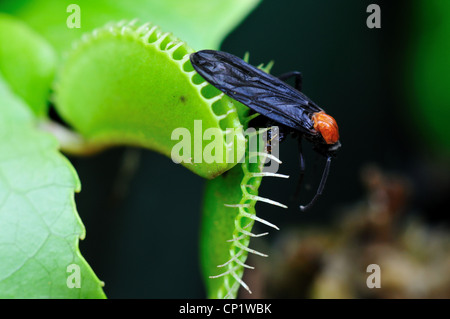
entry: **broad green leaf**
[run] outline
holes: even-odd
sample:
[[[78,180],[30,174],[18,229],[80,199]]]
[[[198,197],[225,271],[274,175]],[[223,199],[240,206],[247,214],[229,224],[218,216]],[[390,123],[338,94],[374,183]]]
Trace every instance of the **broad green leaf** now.
[[[82,33],[90,31],[112,21],[127,20],[137,18],[143,21],[150,21],[164,29],[169,30],[182,39],[195,49],[202,49],[206,48],[217,49],[224,38],[261,0],[192,0],[188,1],[182,0],[136,0],[132,1],[124,0],[79,0],[75,2],[58,0],[35,0],[25,1],[9,0],[0,4],[0,9],[18,16],[27,22],[33,28],[44,35],[60,53],[68,49],[73,41],[80,37]],[[80,28],[69,28],[66,23],[68,18],[72,21],[73,10],[67,11],[68,6],[73,3],[77,4],[80,9]]]
[[[80,184],[76,173],[70,163],[57,150],[58,146],[56,141],[52,136],[37,130],[31,113],[20,99],[14,95],[3,79],[0,78],[0,260],[0,298],[103,298],[104,294],[101,287],[101,283],[81,255],[78,248],[78,241],[85,236],[85,230],[76,211],[74,201],[74,191],[80,191]],[[80,288],[69,288],[67,284],[75,284],[76,274],[71,267],[79,268],[81,277]]]
[[[11,16],[0,13],[0,71],[15,93],[21,97],[31,108],[36,115],[41,117],[47,114],[47,103],[51,85],[56,67],[56,55],[50,45],[37,33],[21,21]]]

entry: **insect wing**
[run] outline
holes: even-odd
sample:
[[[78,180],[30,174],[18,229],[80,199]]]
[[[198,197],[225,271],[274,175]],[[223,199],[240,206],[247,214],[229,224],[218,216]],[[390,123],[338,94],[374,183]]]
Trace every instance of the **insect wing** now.
[[[225,52],[206,50],[202,50],[191,55],[191,60],[195,70],[208,82],[229,96],[259,113],[284,125],[305,133],[310,133],[313,129],[313,123],[310,117],[312,113],[319,112],[323,110],[303,94],[277,78],[257,68],[252,66],[241,59]]]

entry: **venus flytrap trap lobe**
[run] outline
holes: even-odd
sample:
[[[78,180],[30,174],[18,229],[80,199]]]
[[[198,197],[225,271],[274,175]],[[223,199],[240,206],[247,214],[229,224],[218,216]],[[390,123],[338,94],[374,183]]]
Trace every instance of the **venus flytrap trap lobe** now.
[[[276,202],[257,196],[257,191],[263,176],[273,176],[286,178],[286,175],[267,173],[262,172],[263,168],[264,157],[257,163],[249,163],[247,154],[246,161],[225,174],[209,182],[206,188],[202,237],[203,260],[203,271],[208,292],[209,298],[235,298],[240,284],[251,294],[251,289],[242,279],[244,268],[254,269],[245,263],[249,252],[264,257],[268,255],[248,247],[251,238],[266,236],[268,232],[257,234],[250,232],[255,221],[278,230],[279,228],[271,223],[256,216],[255,211],[255,205],[257,201],[261,201],[283,207],[285,206]],[[212,237],[213,233],[217,236]]]
[[[90,146],[95,145],[99,148],[117,145],[133,145],[152,149],[169,156],[177,141],[171,139],[172,132],[177,128],[185,128],[190,132],[194,132],[194,120],[202,120],[202,134],[211,127],[218,130],[224,160],[219,163],[197,163],[193,161],[181,161],[183,165],[202,177],[212,178],[228,170],[238,162],[238,154],[243,153],[235,145],[245,145],[240,122],[232,100],[201,78],[194,70],[189,60],[189,54],[194,51],[184,43],[169,33],[164,33],[156,26],[147,23],[138,25],[136,20],[129,22],[112,23],[83,36],[82,40],[75,45],[73,51],[67,56],[55,88],[56,94],[56,107],[62,117],[79,132]],[[233,128],[233,138],[227,138],[228,128]],[[201,141],[201,152],[207,145],[206,141]],[[191,140],[190,146],[196,141]]]
[[[264,163],[267,157],[281,164],[279,159],[266,152],[247,152],[244,163],[236,166],[224,174],[208,182],[205,190],[201,237],[202,266],[208,297],[213,298],[236,298],[240,285],[251,294],[251,288],[242,279],[244,269],[255,269],[252,266],[245,264],[248,254],[252,253],[267,258],[267,254],[249,248],[250,239],[265,236],[268,232],[256,234],[250,231],[256,221],[274,229],[279,230],[277,226],[255,215],[255,206],[258,201],[286,208],[285,205],[269,199],[258,196],[258,189],[263,177],[273,177],[286,178],[290,176],[264,171]],[[240,120],[246,130],[249,123],[256,115],[249,115],[249,108],[235,101]],[[265,143],[257,133],[248,137],[248,139],[257,139]],[[260,66],[258,67],[269,73],[271,63],[264,68]],[[250,161],[251,158],[257,158],[257,161]],[[252,142],[247,140],[247,144]]]

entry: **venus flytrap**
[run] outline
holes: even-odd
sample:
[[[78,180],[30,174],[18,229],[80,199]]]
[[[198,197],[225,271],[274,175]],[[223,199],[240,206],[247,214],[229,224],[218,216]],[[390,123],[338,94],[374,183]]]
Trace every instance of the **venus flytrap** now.
[[[51,98],[59,115],[74,128],[74,132],[64,131],[53,122],[40,123],[60,138],[61,149],[69,153],[87,153],[118,145],[130,145],[148,148],[176,159],[182,159],[181,164],[200,176],[209,179],[205,192],[201,240],[201,263],[209,298],[235,298],[240,285],[250,292],[252,288],[242,280],[244,269],[254,267],[245,263],[249,253],[268,256],[249,247],[250,240],[269,234],[265,232],[258,234],[251,232],[256,221],[278,230],[277,226],[256,216],[255,206],[258,201],[282,207],[286,206],[258,195],[258,189],[263,177],[276,177],[287,178],[287,176],[263,170],[266,159],[281,163],[277,157],[260,149],[246,149],[260,138],[265,130],[244,135],[249,123],[256,115],[250,115],[248,108],[226,96],[208,83],[194,71],[188,56],[195,51],[170,33],[164,32],[157,26],[132,20],[111,23],[84,34],[63,59],[53,89],[55,95]],[[82,280],[91,286],[84,296],[103,297],[99,281],[79,254],[76,236],[72,249],[75,254],[71,262],[77,261],[90,276],[90,281]],[[186,158],[172,153],[180,139],[173,138],[173,132],[181,128],[189,132],[199,131],[201,139],[190,136],[191,155]],[[78,236],[84,236],[84,231],[71,202],[73,222],[79,229]],[[17,293],[16,286],[0,280],[12,296]],[[59,286],[59,292],[53,296],[76,296],[76,291],[65,292]],[[80,188],[75,173],[72,177],[76,182],[66,197]],[[205,160],[204,153],[213,155],[215,161]],[[43,292],[40,296],[52,296],[51,292]],[[201,129],[195,127],[196,122],[201,121]],[[200,151],[200,160],[195,160],[195,155]],[[45,109],[39,109],[40,114],[45,114]],[[54,77],[50,69],[47,76]],[[264,69],[268,73],[270,64]]]
[[[177,139],[172,139],[171,134],[177,127],[193,131],[195,121],[201,121],[200,162],[189,158],[181,163],[198,175],[212,180],[207,188],[202,238],[202,263],[209,297],[235,297],[240,285],[250,289],[242,280],[243,269],[252,267],[244,263],[248,253],[258,253],[248,247],[250,238],[266,235],[252,233],[251,228],[256,220],[277,228],[268,222],[256,217],[254,207],[257,201],[273,202],[258,196],[258,188],[262,177],[282,175],[263,172],[263,159],[275,157],[258,151],[245,154],[247,140],[244,132],[250,119],[248,109],[214,88],[195,72],[188,58],[193,50],[185,43],[154,25],[133,20],[125,20],[99,27],[109,20],[138,17],[144,21],[154,21],[177,34],[197,48],[217,48],[224,37],[259,1],[255,0],[192,1],[186,2],[171,0],[160,4],[146,1],[77,1],[82,13],[82,28],[68,28],[62,14],[67,15],[67,4],[44,0],[32,0],[17,5],[10,2],[0,3],[0,9],[20,17],[25,22],[0,14],[0,42],[10,44],[0,48],[0,70],[6,81],[0,80],[0,131],[2,138],[0,158],[0,259],[9,261],[0,263],[0,295],[4,297],[104,298],[101,281],[97,278],[78,250],[78,238],[84,238],[84,228],[77,214],[72,193],[80,190],[80,183],[71,165],[57,151],[58,144],[49,134],[40,132],[39,128],[52,132],[60,141],[60,149],[73,154],[98,152],[104,148],[119,145],[132,145],[148,148],[170,156]],[[59,115],[73,127],[74,132],[47,120],[49,99],[53,103]],[[204,153],[209,153],[216,161],[205,160]],[[79,278],[76,285],[70,286],[72,276]],[[51,90],[55,68],[59,69]],[[191,137],[191,148],[199,144]],[[27,103],[22,103],[9,87]],[[26,105],[35,113],[26,112]],[[78,272],[71,274],[72,265]]]
[[[258,196],[258,188],[264,176],[287,177],[283,175],[263,171],[266,157],[280,161],[263,151],[253,150],[245,154],[245,160],[241,161],[245,146],[253,143],[251,139],[260,138],[256,132],[246,144],[243,133],[253,115],[249,116],[249,109],[225,95],[208,83],[194,71],[188,56],[193,52],[187,45],[169,33],[165,33],[153,25],[122,21],[97,29],[83,37],[66,59],[55,88],[56,106],[61,116],[77,130],[90,145],[95,144],[106,147],[117,145],[134,145],[155,150],[173,158],[200,176],[211,179],[206,188],[201,245],[202,266],[209,297],[214,298],[235,298],[240,284],[250,292],[250,288],[242,280],[244,268],[253,268],[245,264],[248,253],[266,255],[249,248],[250,238],[267,234],[252,234],[251,229],[256,220],[276,229],[274,225],[255,216],[255,204],[259,201],[284,207],[283,204]],[[203,138],[208,131],[213,129],[224,161],[200,161],[197,157],[200,148],[200,160],[210,144]],[[174,156],[174,149],[181,154],[178,147],[180,133],[174,134],[179,129],[194,133],[187,145],[192,148],[188,159]]]

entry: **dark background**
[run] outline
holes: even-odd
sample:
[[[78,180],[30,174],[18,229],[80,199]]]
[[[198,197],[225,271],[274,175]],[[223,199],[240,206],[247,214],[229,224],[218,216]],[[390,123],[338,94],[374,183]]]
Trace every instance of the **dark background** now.
[[[431,223],[449,222],[444,208],[448,207],[448,199],[438,194],[428,187],[426,173],[430,168],[429,151],[419,135],[412,119],[408,116],[407,89],[402,83],[410,43],[415,27],[411,20],[410,1],[376,1],[382,8],[382,29],[369,29],[366,25],[368,1],[268,1],[263,2],[245,21],[226,38],[221,49],[239,56],[250,51],[250,63],[256,65],[274,60],[273,75],[297,69],[304,74],[303,92],[337,119],[340,130],[342,148],[332,167],[324,195],[310,211],[301,214],[297,206],[311,200],[321,177],[324,161],[310,150],[310,145],[304,143],[307,173],[299,200],[292,200],[299,171],[296,141],[289,139],[280,146],[282,163],[279,173],[291,175],[290,180],[264,178],[259,194],[286,204],[290,207],[286,210],[261,203],[256,204],[258,215],[279,226],[281,231],[291,225],[327,224],[339,215],[342,209],[364,199],[364,190],[360,180],[361,169],[367,164],[374,163],[384,170],[407,175],[416,187],[413,203],[416,212]],[[70,158],[81,178],[83,189],[76,197],[77,207],[87,230],[86,239],[80,244],[82,253],[100,278],[106,282],[105,291],[108,298],[204,298],[205,294],[200,274],[198,241],[204,180],[159,154],[144,150],[117,148],[90,158]],[[123,163],[131,159],[140,158],[137,170],[132,174],[126,173]],[[275,241],[279,233],[272,231],[266,239]]]

